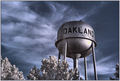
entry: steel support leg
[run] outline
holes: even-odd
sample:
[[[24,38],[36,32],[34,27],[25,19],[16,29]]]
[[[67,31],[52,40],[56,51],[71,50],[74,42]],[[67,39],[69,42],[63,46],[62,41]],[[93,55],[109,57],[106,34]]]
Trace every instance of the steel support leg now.
[[[84,57],[84,64],[85,76],[85,80],[87,80],[87,66],[86,57]]]
[[[64,56],[64,60],[66,63],[66,59],[67,51],[67,41],[65,44],[65,49]]]
[[[92,43],[92,52],[93,60],[94,72],[95,80],[99,79],[97,77],[96,66],[95,53],[94,47],[94,43]]]
[[[58,60],[58,64],[60,62],[60,58],[61,58],[60,52],[59,51]]]
[[[73,59],[74,63],[74,69],[78,69],[78,59]]]
[[[74,64],[74,69],[75,73],[73,79],[74,80],[79,80],[79,76],[78,65],[78,59],[77,58],[73,58]]]

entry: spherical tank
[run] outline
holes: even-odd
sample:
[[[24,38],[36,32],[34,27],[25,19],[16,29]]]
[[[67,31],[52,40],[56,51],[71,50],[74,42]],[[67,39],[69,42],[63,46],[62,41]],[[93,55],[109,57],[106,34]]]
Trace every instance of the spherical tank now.
[[[96,47],[95,36],[95,34],[93,28],[91,26],[80,20],[81,21],[72,21],[64,23],[59,29],[57,35],[57,42],[56,40],[55,44],[58,49],[60,53],[60,54],[64,54],[65,48],[65,43],[67,43],[67,55],[65,56],[72,58],[80,58],[88,56],[91,53],[92,49],[92,44],[93,42]]]

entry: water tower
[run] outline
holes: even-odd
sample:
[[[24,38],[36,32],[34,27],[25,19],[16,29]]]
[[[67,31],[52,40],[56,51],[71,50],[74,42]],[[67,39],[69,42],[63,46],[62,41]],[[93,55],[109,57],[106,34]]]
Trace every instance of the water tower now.
[[[96,66],[95,53],[94,48],[96,47],[95,34],[93,28],[91,26],[80,20],[81,21],[72,21],[64,23],[59,29],[57,35],[57,42],[56,40],[55,44],[59,51],[58,60],[60,59],[61,55],[64,56],[64,60],[66,61],[66,57],[71,58],[73,59],[74,63],[74,69],[78,69],[78,59],[80,58],[84,58],[84,62],[85,76],[85,80],[87,80],[87,64],[86,57],[90,54],[92,53],[93,59],[94,72],[95,80],[97,80]]]

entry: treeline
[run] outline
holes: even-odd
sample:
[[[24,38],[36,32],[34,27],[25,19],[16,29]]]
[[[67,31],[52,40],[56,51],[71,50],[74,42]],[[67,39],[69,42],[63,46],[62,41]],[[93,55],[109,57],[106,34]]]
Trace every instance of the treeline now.
[[[51,56],[48,58],[44,59],[40,62],[42,62],[41,68],[38,68],[35,66],[32,68],[27,76],[27,80],[83,80],[83,78],[81,77],[79,77],[79,75],[79,74],[80,73],[76,74],[78,72],[76,72],[77,70],[68,69],[69,67],[68,63],[64,61],[60,61],[58,62],[57,58],[55,56]],[[24,72],[20,71],[19,70],[16,66],[11,64],[8,59],[9,58],[7,58],[2,59],[1,57],[1,79],[4,80],[25,80],[24,75],[23,77],[23,73]],[[119,64],[117,64],[116,67],[116,72],[115,72],[113,77],[110,77],[110,80],[119,80]],[[78,76],[75,76],[75,75],[78,75]]]

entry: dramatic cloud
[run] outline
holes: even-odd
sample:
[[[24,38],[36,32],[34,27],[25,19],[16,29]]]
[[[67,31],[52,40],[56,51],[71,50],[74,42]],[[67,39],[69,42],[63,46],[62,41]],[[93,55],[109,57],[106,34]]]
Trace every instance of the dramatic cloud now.
[[[118,2],[88,2],[84,1],[72,2],[74,1],[68,2],[63,1],[59,2],[49,2],[45,1],[33,2],[6,2],[2,1],[2,57],[8,57],[12,63],[12,64],[16,64],[24,73],[25,77],[27,75],[31,67],[32,69],[33,65],[35,65],[40,68],[41,62],[42,59],[45,58],[50,57],[48,56],[53,55],[57,56],[58,55],[58,51],[55,46],[55,42],[57,37],[57,31],[59,28],[64,22],[76,20],[82,20],[91,25],[95,29],[97,45],[96,50],[97,68],[98,78],[101,79],[109,79],[109,78],[114,72],[116,63],[118,63],[118,22],[119,15],[118,12],[118,6],[119,8]],[[90,79],[94,79],[93,67],[92,62],[92,57],[91,55],[87,57],[88,65],[88,78]],[[80,74],[84,79],[84,68],[83,59],[79,59],[79,66]],[[73,66],[72,59],[66,59],[69,63],[71,69]]]

